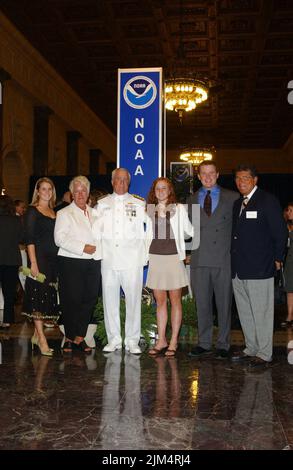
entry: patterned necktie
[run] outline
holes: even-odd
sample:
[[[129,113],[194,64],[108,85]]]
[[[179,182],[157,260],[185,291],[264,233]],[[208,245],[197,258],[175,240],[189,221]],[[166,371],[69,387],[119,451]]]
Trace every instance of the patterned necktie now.
[[[242,203],[239,216],[241,216],[243,210],[246,209],[247,204],[248,204],[249,199],[246,195],[245,197],[243,197]]]
[[[204,200],[203,208],[207,216],[211,216],[212,210],[212,199],[210,193],[212,192],[209,190],[208,189]]]

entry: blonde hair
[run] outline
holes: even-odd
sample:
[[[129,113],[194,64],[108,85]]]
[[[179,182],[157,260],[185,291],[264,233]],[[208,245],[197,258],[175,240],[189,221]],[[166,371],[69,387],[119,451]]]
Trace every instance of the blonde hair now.
[[[87,191],[89,195],[90,189],[90,181],[84,176],[80,175],[75,177],[74,177],[71,181],[69,185],[69,189],[72,194],[73,194],[73,190],[74,184],[79,183],[87,188]]]
[[[35,186],[32,198],[31,205],[35,206],[38,205],[39,200],[39,196],[38,192],[42,183],[49,183],[52,189],[52,196],[49,202],[49,206],[52,210],[55,206],[56,200],[56,192],[54,184],[52,180],[46,177],[43,177],[38,179],[35,185]]]

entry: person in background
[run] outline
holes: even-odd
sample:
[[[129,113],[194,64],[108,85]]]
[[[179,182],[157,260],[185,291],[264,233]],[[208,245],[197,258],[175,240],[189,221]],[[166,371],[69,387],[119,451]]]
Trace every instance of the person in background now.
[[[94,189],[90,191],[90,192],[88,200],[88,205],[93,208],[94,208],[97,206],[98,200],[102,198],[108,194],[105,190]],[[102,297],[102,285],[100,281],[100,283],[98,293],[98,297]],[[95,321],[92,317],[91,322],[92,326],[95,322]]]
[[[231,249],[232,279],[234,293],[239,317],[245,340],[245,349],[239,353],[235,353],[231,359],[235,362],[249,361],[249,369],[261,368],[267,366],[272,360],[274,313],[274,278],[275,270],[280,268],[283,261],[288,234],[286,225],[279,202],[273,195],[257,187],[258,179],[256,169],[250,164],[240,164],[235,171],[236,185],[242,197],[234,203],[233,212],[232,240]]]
[[[16,215],[20,217],[22,219],[20,219],[23,225],[24,222],[24,215],[27,208],[25,202],[22,200],[18,199],[14,201]],[[20,244],[20,250],[22,263],[21,263],[23,267],[27,267],[27,256],[26,247],[24,244]],[[19,272],[19,279],[23,290],[24,292],[25,286],[25,281],[26,277],[21,273],[23,272]]]
[[[287,213],[287,225],[289,233],[288,242],[288,250],[285,263],[284,273],[285,285],[284,287],[286,292],[287,298],[287,317],[286,321],[281,324],[280,326],[293,327],[293,202],[290,202],[287,206],[286,215]]]
[[[88,205],[93,208],[96,207],[97,204],[99,199],[103,197],[108,194],[104,190],[94,189],[90,192],[89,196]]]
[[[31,339],[32,347],[38,346],[42,355],[49,356],[53,356],[53,349],[49,348],[46,337],[44,333],[44,321],[51,320],[57,321],[59,314],[59,310],[57,298],[57,247],[54,242],[54,229],[56,216],[54,210],[56,198],[56,193],[53,181],[46,177],[38,179],[35,186],[31,203],[27,210],[24,218],[25,236],[25,240],[27,247],[31,276],[26,277],[23,311],[23,315],[34,321],[35,330]],[[39,283],[40,274],[46,275],[44,281]]]
[[[139,345],[141,330],[141,303],[143,276],[143,267],[147,262],[146,236],[144,227],[147,217],[145,210],[145,201],[140,197],[129,194],[130,176],[129,172],[123,168],[117,168],[112,173],[112,179],[113,193],[100,199],[97,205],[97,213],[99,220],[95,233],[98,237],[101,232],[103,258],[102,259],[102,291],[104,310],[104,317],[108,343],[102,350],[108,353],[122,348],[122,339],[120,321],[120,287],[124,290],[126,307],[125,336],[125,349],[134,355],[142,352]]]
[[[234,201],[239,197],[238,193],[223,188],[216,183],[220,174],[214,161],[203,161],[198,168],[198,177],[203,186],[187,200],[190,216],[193,204],[200,204],[200,244],[198,248],[191,251],[190,276],[196,304],[198,323],[198,344],[188,353],[192,357],[200,357],[212,354],[213,330],[213,296],[214,294],[217,309],[218,329],[216,344],[215,358],[221,360],[229,357],[231,321],[232,286],[231,277],[231,262],[230,253],[232,222],[232,210]]]
[[[91,317],[97,300],[100,281],[101,245],[98,233],[94,239],[92,228],[96,217],[95,211],[87,204],[91,182],[84,176],[77,176],[71,180],[69,188],[73,199],[71,204],[57,212],[57,217],[54,235],[56,244],[59,248],[58,252],[59,280],[59,290],[63,324],[65,333],[65,342],[62,349],[64,353],[69,353],[76,349],[90,354],[91,348],[84,340]]]
[[[0,325],[2,329],[7,329],[14,321],[14,304],[18,279],[18,270],[21,263],[21,258],[19,245],[23,240],[23,227],[19,218],[15,214],[15,207],[12,199],[7,195],[0,195],[0,280],[4,301],[3,323]]]
[[[14,201],[16,214],[17,215],[21,217],[23,217],[27,208],[26,205],[26,203],[22,200],[18,199]]]
[[[55,208],[55,212],[57,212],[62,209],[66,207],[72,202],[72,198],[71,193],[70,191],[66,191],[63,195],[61,203],[58,204]]]
[[[149,265],[146,286],[154,290],[153,291],[157,306],[157,316],[158,340],[153,348],[149,349],[149,356],[156,356],[163,353],[168,357],[175,356],[178,345],[178,338],[182,320],[182,306],[181,299],[183,287],[187,286],[189,282],[184,262],[186,257],[185,248],[185,239],[193,236],[194,232],[193,227],[188,218],[188,214],[183,205],[177,203],[174,188],[170,180],[160,176],[152,184],[147,200],[148,215],[151,219],[152,239],[149,250]],[[167,342],[166,333],[168,318],[168,308],[167,304],[168,294],[171,302],[171,322],[172,332],[169,347]]]

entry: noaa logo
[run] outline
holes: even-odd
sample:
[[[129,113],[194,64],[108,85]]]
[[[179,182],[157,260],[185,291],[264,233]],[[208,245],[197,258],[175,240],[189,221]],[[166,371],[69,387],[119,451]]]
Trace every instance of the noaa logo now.
[[[137,109],[142,109],[146,108],[152,104],[156,98],[157,94],[157,89],[155,84],[150,78],[143,76],[135,76],[128,81],[124,86],[123,95],[126,102],[130,107]]]

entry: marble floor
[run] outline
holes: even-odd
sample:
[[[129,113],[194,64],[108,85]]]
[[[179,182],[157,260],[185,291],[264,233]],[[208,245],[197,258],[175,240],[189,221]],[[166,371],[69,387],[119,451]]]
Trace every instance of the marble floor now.
[[[212,357],[199,359],[188,358],[187,353],[191,346],[183,342],[176,357],[169,359],[164,357],[150,358],[145,351],[140,357],[119,351],[105,355],[98,347],[88,356],[77,352],[65,357],[60,350],[61,335],[58,329],[47,330],[50,345],[56,349],[52,359],[30,350],[31,327],[27,322],[14,325],[9,331],[0,331],[0,450],[127,450],[194,450],[229,449],[270,450],[293,449],[293,365],[288,363],[287,342],[293,339],[293,330],[275,331],[274,360],[270,368],[256,372],[249,372],[244,365],[234,365],[228,360],[219,361]],[[239,330],[232,333],[232,350],[240,350],[243,339]]]

